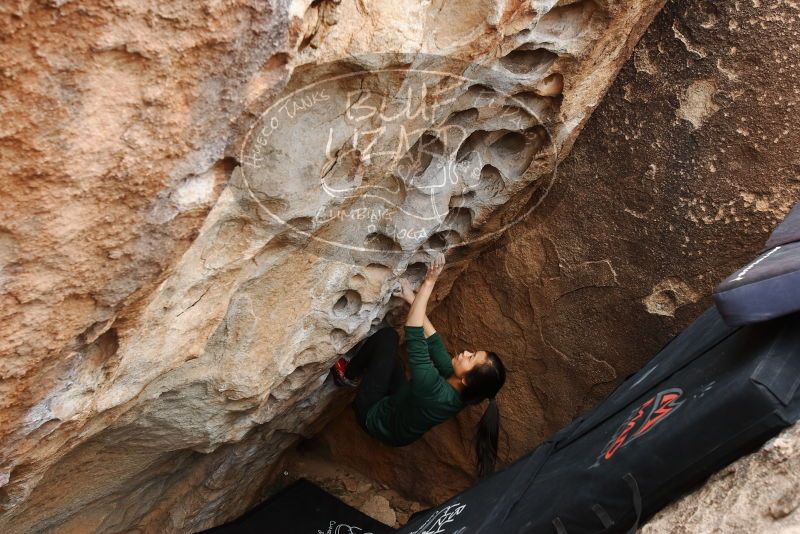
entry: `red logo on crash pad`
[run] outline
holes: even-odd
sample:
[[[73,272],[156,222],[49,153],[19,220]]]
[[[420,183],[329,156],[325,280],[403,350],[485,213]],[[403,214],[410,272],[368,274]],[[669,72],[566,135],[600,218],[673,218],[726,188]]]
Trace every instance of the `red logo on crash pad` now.
[[[671,388],[663,391],[648,399],[637,408],[633,410],[630,416],[621,426],[606,446],[598,458],[597,463],[610,459],[621,449],[648,432],[683,404],[683,400],[680,400],[684,392],[678,388]]]

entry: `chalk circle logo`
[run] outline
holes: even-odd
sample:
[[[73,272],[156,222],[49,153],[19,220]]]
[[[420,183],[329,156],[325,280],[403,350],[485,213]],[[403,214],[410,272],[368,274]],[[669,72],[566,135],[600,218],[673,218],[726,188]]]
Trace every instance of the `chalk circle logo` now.
[[[683,395],[683,390],[679,388],[670,388],[659,392],[646,400],[640,405],[636,407],[607,444],[592,467],[596,467],[602,462],[610,460],[622,449],[649,432],[684,404]]]
[[[284,93],[262,113],[247,132],[241,145],[241,190],[275,221],[302,235],[340,251],[379,253],[384,256],[422,249],[450,250],[498,235],[534,210],[542,201],[555,180],[558,156],[554,139],[547,127],[547,114],[552,115],[554,98],[540,97],[509,77],[509,73],[435,56],[371,55],[296,69]],[[527,191],[532,198],[509,218],[492,217],[492,211],[512,199],[516,200]],[[527,182],[538,184],[534,195]],[[522,176],[532,170],[535,180]],[[511,87],[506,93],[498,87]]]
[[[446,526],[455,522],[457,518],[465,509],[467,505],[455,502],[437,510],[431,514],[425,522],[411,534],[442,534],[448,529],[454,525]]]
[[[335,520],[331,520],[326,531],[324,531],[317,529],[317,534],[372,534],[372,532],[368,532],[359,527],[343,523],[339,523]]]

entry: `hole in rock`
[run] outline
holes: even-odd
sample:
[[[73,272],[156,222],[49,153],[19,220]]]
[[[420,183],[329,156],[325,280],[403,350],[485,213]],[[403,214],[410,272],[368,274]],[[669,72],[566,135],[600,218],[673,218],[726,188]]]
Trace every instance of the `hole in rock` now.
[[[503,170],[503,175],[511,178],[515,178],[523,174],[530,165],[534,157],[541,149],[547,138],[546,130],[541,125],[526,130],[522,133],[514,131],[506,133],[490,145],[489,150],[491,156],[490,160]]]
[[[465,110],[458,111],[450,115],[447,120],[447,124],[456,124],[465,125],[468,127],[473,125],[479,119],[479,110],[473,107]]]
[[[422,248],[426,250],[431,250],[440,251],[446,248],[447,244],[447,241],[443,232],[437,232],[430,237],[423,245]]]
[[[336,302],[333,307],[333,314],[338,317],[345,317],[353,315],[360,311],[362,303],[361,295],[356,290],[347,290]]]
[[[515,105],[504,105],[498,114],[498,117],[503,119],[514,125],[528,125],[532,119],[532,115],[526,107]]]
[[[524,149],[526,144],[526,139],[524,135],[518,132],[509,132],[491,145],[492,149],[498,157],[503,158],[514,157]]]
[[[221,168],[227,180],[230,177],[234,170],[239,164],[238,159],[232,156],[228,156],[223,158],[214,165]]]
[[[491,165],[485,165],[481,171],[480,187],[484,194],[489,197],[493,197],[502,192],[505,186],[502,175],[498,169]]]
[[[660,305],[662,309],[667,310],[673,310],[677,309],[680,303],[678,295],[674,290],[670,289],[665,289],[656,295],[655,301]]]
[[[323,362],[312,362],[297,367],[290,373],[278,384],[274,386],[270,394],[278,399],[282,401],[302,393],[302,390],[319,377],[321,373],[325,371]]]
[[[456,154],[456,162],[462,162],[469,158],[472,153],[477,151],[480,147],[484,145],[484,141],[488,134],[488,132],[481,130],[477,130],[469,135],[460,146]]]
[[[554,73],[545,78],[536,85],[536,93],[545,97],[554,97],[561,94],[563,91],[564,82],[563,75],[559,73]]]
[[[454,195],[450,198],[449,205],[450,208],[462,208],[471,206],[474,202],[476,197],[476,193],[473,189],[460,195]]]
[[[334,328],[330,333],[331,342],[336,353],[341,354],[345,352],[345,348],[348,338],[348,334],[343,330],[338,328]]]
[[[453,208],[448,213],[443,224],[451,230],[459,234],[466,234],[471,229],[473,216],[471,210],[467,208]]]
[[[486,105],[490,101],[498,98],[499,94],[492,88],[486,85],[480,84],[475,84],[470,86],[465,94],[466,98],[474,100],[473,106],[477,107]]]
[[[364,246],[368,251],[389,252],[398,252],[402,250],[399,244],[390,237],[380,232],[372,232],[365,237]]]
[[[404,274],[413,282],[420,282],[425,275],[427,271],[427,265],[423,262],[416,262],[409,265],[408,266]]]
[[[460,243],[463,240],[458,232],[451,230],[445,230],[434,233],[422,246],[422,249],[428,251],[444,251],[448,246]]]
[[[557,54],[542,48],[538,48],[533,50],[521,49],[518,48],[500,59],[501,65],[507,70],[516,74],[529,74],[542,73],[546,72],[558,57]]]
[[[513,95],[513,102],[520,107],[535,117],[540,121],[552,120],[560,109],[563,99],[563,95],[559,94],[552,96],[543,96],[531,91],[525,91]]]
[[[397,168],[397,173],[402,180],[407,181],[414,177],[422,175],[430,165],[434,158],[441,158],[444,152],[444,145],[439,139],[428,133],[424,133],[402,158],[398,161]]]
[[[528,142],[527,148],[531,151],[531,155],[534,156],[540,153],[544,147],[548,145],[549,135],[544,127],[540,126],[537,126],[524,131]]]
[[[365,268],[365,275],[371,280],[381,280],[387,277],[391,274],[392,270],[385,265],[378,263],[369,263]]]

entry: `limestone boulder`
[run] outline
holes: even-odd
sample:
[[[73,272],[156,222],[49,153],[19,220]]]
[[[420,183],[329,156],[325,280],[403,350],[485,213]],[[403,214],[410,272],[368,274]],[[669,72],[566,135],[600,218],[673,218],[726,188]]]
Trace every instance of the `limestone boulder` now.
[[[456,3],[325,1],[287,3],[256,0],[220,3],[12,2],[2,6],[2,199],[0,227],[1,334],[0,531],[195,531],[236,516],[260,496],[278,456],[300,436],[314,434],[348,400],[327,381],[327,367],[379,323],[401,312],[390,296],[398,275],[420,276],[431,250],[448,248],[452,267],[443,278],[437,302],[478,252],[548,195],[556,169],[660,5],[660,0],[503,3],[480,1]],[[358,218],[373,199],[380,209],[377,218]]]

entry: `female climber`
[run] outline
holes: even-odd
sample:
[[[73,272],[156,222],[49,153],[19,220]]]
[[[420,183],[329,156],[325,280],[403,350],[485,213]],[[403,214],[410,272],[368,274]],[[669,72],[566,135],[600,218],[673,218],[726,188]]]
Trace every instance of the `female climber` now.
[[[398,355],[399,335],[390,327],[382,328],[369,337],[351,360],[341,357],[331,369],[335,381],[339,386],[359,387],[353,404],[360,426],[369,434],[390,446],[405,446],[417,440],[428,430],[458,413],[467,405],[477,404],[486,399],[489,403],[479,423],[474,442],[478,477],[482,478],[493,472],[496,462],[499,427],[499,412],[494,398],[505,382],[505,369],[497,354],[484,350],[464,351],[451,358],[440,337],[426,315],[427,304],[437,279],[444,267],[444,255],[440,254],[433,260],[415,296],[409,280],[402,279],[399,296],[411,305],[405,325],[405,340],[411,377],[407,380],[403,364]]]

